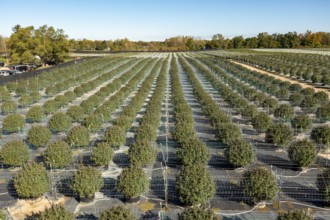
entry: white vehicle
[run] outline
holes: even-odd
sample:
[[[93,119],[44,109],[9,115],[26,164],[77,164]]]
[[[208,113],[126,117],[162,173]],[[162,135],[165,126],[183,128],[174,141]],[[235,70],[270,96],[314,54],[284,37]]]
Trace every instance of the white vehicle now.
[[[9,76],[10,75],[9,72],[10,71],[4,70],[0,70],[0,76]]]

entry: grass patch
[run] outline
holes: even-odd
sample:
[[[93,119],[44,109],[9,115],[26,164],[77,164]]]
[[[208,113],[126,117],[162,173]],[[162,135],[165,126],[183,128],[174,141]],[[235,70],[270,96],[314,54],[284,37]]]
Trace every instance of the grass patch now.
[[[147,201],[145,202],[139,203],[138,206],[140,209],[141,210],[145,212],[148,211],[153,210],[155,206],[155,204]]]

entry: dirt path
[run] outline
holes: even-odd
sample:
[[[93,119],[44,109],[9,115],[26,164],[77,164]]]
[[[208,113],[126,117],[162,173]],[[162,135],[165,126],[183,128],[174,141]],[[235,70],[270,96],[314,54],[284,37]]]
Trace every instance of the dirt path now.
[[[300,84],[303,88],[312,88],[316,91],[315,92],[323,91],[328,94],[328,95],[330,99],[330,93],[328,90],[328,89],[319,88],[315,88],[314,86],[309,85],[305,83],[303,83],[297,80],[292,79],[282,76],[262,70],[252,66],[235,61],[230,60],[232,61],[230,62],[237,64],[250,70],[251,70],[264,74],[268,75],[280,80],[285,81],[292,83]]]

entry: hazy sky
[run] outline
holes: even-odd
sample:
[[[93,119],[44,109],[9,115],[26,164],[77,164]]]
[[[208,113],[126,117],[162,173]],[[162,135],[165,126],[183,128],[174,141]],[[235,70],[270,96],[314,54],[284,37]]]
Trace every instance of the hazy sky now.
[[[162,40],[166,38],[181,35],[205,38],[209,39],[213,34],[220,33],[227,37],[242,35],[246,37],[256,35],[261,32],[278,33],[285,33],[289,31],[305,32],[305,30],[330,32],[330,0],[38,0],[0,0],[1,9],[0,35],[9,36],[12,32],[12,27],[18,24],[25,26],[33,25],[37,28],[45,24],[63,29],[70,38],[80,39],[84,38],[96,40],[112,40],[126,37],[131,40],[142,40],[146,41],[157,40]]]

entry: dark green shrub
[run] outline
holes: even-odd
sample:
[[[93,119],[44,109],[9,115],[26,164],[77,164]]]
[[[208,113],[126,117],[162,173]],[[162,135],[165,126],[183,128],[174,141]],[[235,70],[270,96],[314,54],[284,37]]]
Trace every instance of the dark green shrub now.
[[[25,125],[25,120],[23,116],[18,114],[12,114],[7,116],[6,116],[3,121],[3,130],[8,133],[13,133],[21,131]]]
[[[54,100],[49,100],[45,102],[43,106],[44,110],[45,113],[47,114],[51,114],[56,112],[59,107],[58,103]]]
[[[93,149],[92,153],[91,158],[95,163],[96,164],[100,166],[107,165],[112,158],[114,153],[113,149],[112,149],[108,143],[104,142],[100,143],[98,143]]]
[[[180,200],[187,205],[195,205],[204,204],[214,196],[215,192],[215,183],[206,169],[204,165],[198,164],[191,166],[183,166],[180,171],[179,175],[177,176],[176,183],[176,189],[180,197]]]
[[[272,98],[268,98],[263,102],[262,106],[267,110],[267,112],[271,114],[274,113],[274,112],[278,105],[278,101],[276,99]]]
[[[330,120],[330,104],[327,104],[322,106],[318,108],[317,107],[316,116],[317,118],[322,120],[323,121]]]
[[[254,128],[260,132],[266,132],[268,128],[272,125],[272,120],[267,113],[263,112],[261,112],[255,116],[252,120],[252,124]]]
[[[18,104],[19,103],[21,107],[25,107],[30,106],[33,102],[33,100],[31,96],[29,95],[24,95],[18,100]]]
[[[4,114],[15,113],[17,109],[18,106],[17,105],[14,101],[5,101],[1,106],[1,112]]]
[[[72,189],[78,194],[80,198],[89,198],[91,197],[103,187],[104,183],[101,172],[91,167],[81,167],[79,170],[75,171],[72,181]]]
[[[274,114],[275,117],[278,117],[285,121],[293,118],[294,116],[294,109],[290,106],[286,104],[282,104],[277,108],[275,109]]]
[[[132,220],[134,219],[130,211],[121,206],[117,206],[104,211],[104,212],[101,213],[100,220]]]
[[[6,91],[0,91],[0,101],[8,101],[12,99],[12,97],[10,93],[11,92],[4,90]]]
[[[312,130],[311,134],[311,138],[315,143],[325,145],[329,145],[330,143],[330,127],[326,125],[322,125],[322,126],[317,127]]]
[[[68,102],[73,102],[76,98],[76,94],[72,91],[68,91],[64,93],[64,95],[66,98]]]
[[[311,128],[312,124],[312,120],[306,115],[296,115],[291,121],[291,126],[295,129],[301,132],[305,131]]]
[[[133,166],[140,167],[144,167],[155,162],[156,156],[156,148],[149,143],[151,142],[138,142],[131,146],[130,147],[128,153],[128,157],[131,165]]]
[[[229,164],[230,164],[235,167],[240,167],[248,165],[254,162],[256,157],[255,151],[252,145],[241,139],[237,139],[232,141],[228,144],[227,145],[225,149],[225,157]]]
[[[126,198],[135,198],[139,196],[147,191],[149,187],[149,181],[147,176],[143,170],[142,168],[134,167],[130,167],[125,169],[124,169],[120,175],[118,177],[117,186],[117,190],[124,194]]]
[[[323,105],[329,102],[329,97],[327,93],[323,91],[318,91],[320,92],[316,92],[313,97],[318,100],[318,102],[322,104]]]
[[[208,209],[201,207],[188,207],[190,208],[186,208],[182,213],[178,215],[179,220],[220,220],[221,218],[213,213],[210,209]]]
[[[300,106],[303,111],[307,113],[313,113],[315,112],[317,107],[319,103],[317,99],[312,96],[309,96],[305,97],[302,101]]]
[[[63,206],[59,205],[53,205],[49,208],[48,208],[42,212],[39,213],[36,218],[38,219],[36,220],[73,220],[74,218],[74,214],[66,210]]]
[[[82,124],[90,131],[93,132],[98,132],[101,128],[103,120],[102,121],[102,116],[98,114],[91,114],[84,119]]]
[[[84,111],[82,107],[78,106],[72,106],[68,109],[67,114],[70,118],[71,117],[74,122],[79,122],[83,120],[85,113],[84,115]]]
[[[115,148],[119,147],[124,144],[125,144],[126,138],[126,131],[120,127],[118,126],[112,126],[111,128],[106,131],[104,137],[105,141],[109,143],[111,147]]]
[[[210,159],[211,156],[209,151],[205,144],[203,143],[197,138],[192,137],[181,143],[180,147],[177,151],[176,153],[177,157],[181,164],[186,165],[202,164],[206,165]]]
[[[67,142],[68,142],[70,146],[81,147],[85,147],[89,145],[89,132],[87,128],[83,126],[79,125],[74,127],[73,127],[68,131],[67,138]]]
[[[280,147],[284,147],[288,145],[291,141],[293,137],[293,133],[291,129],[291,128],[284,124],[273,124],[266,132],[266,141]]]
[[[274,199],[278,191],[278,188],[276,184],[276,179],[274,175],[266,168],[260,167],[262,168],[256,168],[245,172],[242,179],[241,184],[240,184],[243,189],[245,194],[249,197],[252,202],[257,203],[263,201],[270,200]]]
[[[41,99],[41,94],[39,92],[35,91],[30,93],[30,97],[31,97],[33,102],[35,103]]]
[[[312,142],[306,139],[302,140],[296,141],[289,146],[288,153],[290,159],[294,164],[298,164],[301,167],[306,167],[314,163],[316,159],[317,155],[316,145]]]
[[[36,148],[46,146],[46,145],[49,141],[51,137],[51,133],[48,128],[42,125],[33,125],[29,131],[28,130],[28,134],[27,139],[30,144]]]
[[[223,143],[226,144],[230,143],[233,140],[237,139],[241,139],[242,136],[241,131],[236,125],[232,124],[222,124],[216,128],[216,133],[215,135],[218,140]]]
[[[35,198],[39,197],[45,193],[50,189],[49,180],[46,170],[43,166],[44,165],[40,164],[33,162],[33,163],[25,165],[22,170],[18,171],[15,177],[14,178],[14,184],[16,191],[19,196],[19,197],[26,198]]]
[[[12,140],[5,144],[0,150],[0,157],[3,164],[10,166],[20,166],[27,162],[29,158],[29,150],[27,145],[21,140]]]
[[[49,129],[53,132],[59,132],[66,131],[69,127],[71,122],[71,118],[65,114],[61,112],[57,112],[59,113],[56,113],[49,119],[48,124]]]
[[[47,146],[47,147],[44,153],[45,163],[52,168],[63,168],[69,165],[72,161],[72,152],[69,146],[66,142],[62,141],[56,141],[51,143]]]
[[[302,94],[298,93],[294,93],[290,95],[289,100],[292,106],[300,106],[301,103],[304,97]]]
[[[41,122],[41,121],[44,116],[44,109],[40,106],[35,106],[31,107],[28,111],[26,117],[28,118],[26,118],[28,122]]]

